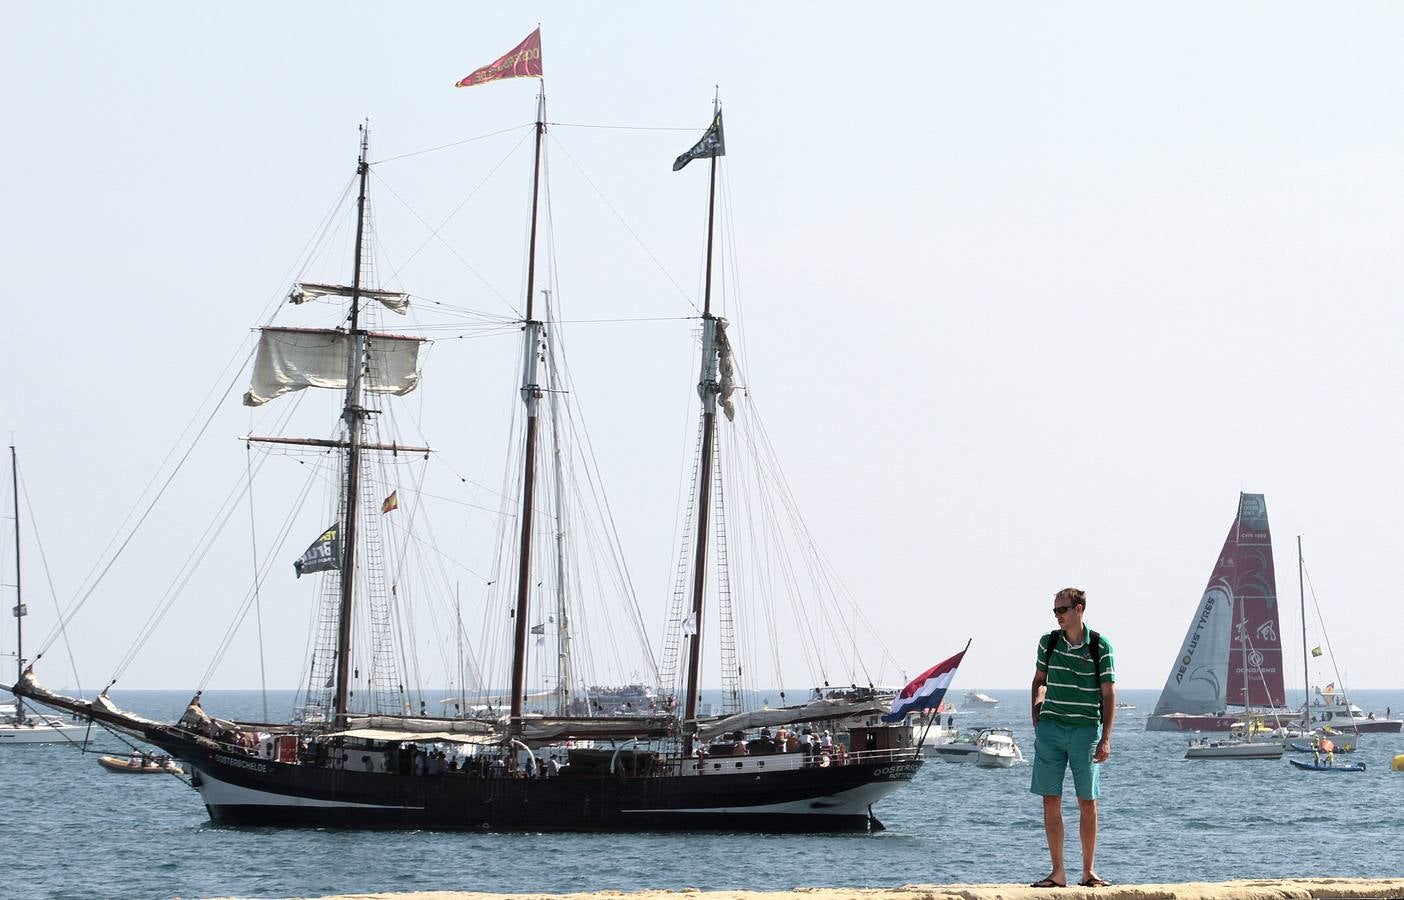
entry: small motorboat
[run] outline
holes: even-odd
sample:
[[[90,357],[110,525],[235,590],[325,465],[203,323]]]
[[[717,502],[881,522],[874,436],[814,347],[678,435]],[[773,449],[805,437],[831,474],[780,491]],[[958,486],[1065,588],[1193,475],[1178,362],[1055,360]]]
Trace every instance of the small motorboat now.
[[[1366,772],[1366,766],[1363,762],[1344,765],[1339,765],[1324,761],[1305,762],[1295,759],[1288,759],[1292,766],[1305,771],[1328,772]]]
[[[980,748],[980,742],[985,729],[972,729],[954,736],[949,739],[923,745],[923,754],[928,757],[938,758],[946,762],[959,764],[975,758]]]
[[[125,757],[118,757],[103,755],[98,758],[99,764],[108,771],[129,774],[184,774],[184,770],[169,756],[138,753]]]
[[[977,766],[988,768],[1008,768],[1023,760],[1022,754],[1013,737],[1012,731],[1005,729],[992,729],[985,734],[977,752],[975,761]]]

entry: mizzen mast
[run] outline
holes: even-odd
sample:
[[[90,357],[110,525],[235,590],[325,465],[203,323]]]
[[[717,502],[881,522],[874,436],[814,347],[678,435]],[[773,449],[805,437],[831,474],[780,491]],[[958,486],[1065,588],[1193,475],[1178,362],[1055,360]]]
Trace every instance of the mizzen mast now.
[[[521,734],[524,702],[529,600],[535,466],[539,401],[542,395],[537,374],[543,323],[533,317],[535,284],[535,262],[538,225],[538,208],[542,143],[545,130],[545,97],[543,84],[538,100],[535,141],[524,333],[522,398],[526,408],[526,423],[517,599],[514,614],[514,632],[510,718],[510,729],[513,736]]]

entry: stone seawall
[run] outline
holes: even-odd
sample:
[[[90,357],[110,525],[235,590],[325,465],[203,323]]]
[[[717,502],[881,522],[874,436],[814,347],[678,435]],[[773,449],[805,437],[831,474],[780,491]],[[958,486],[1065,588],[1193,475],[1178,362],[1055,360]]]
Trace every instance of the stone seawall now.
[[[356,894],[331,896],[322,900],[523,900],[781,900],[788,897],[803,900],[1364,900],[1404,898],[1404,877],[1383,879],[1326,878],[1122,885],[1094,888],[1035,889],[1024,885],[998,884],[907,885],[896,888],[858,889],[834,888],[798,888],[788,891],[735,891],[657,890],[629,892],[607,891],[573,894],[433,892]]]

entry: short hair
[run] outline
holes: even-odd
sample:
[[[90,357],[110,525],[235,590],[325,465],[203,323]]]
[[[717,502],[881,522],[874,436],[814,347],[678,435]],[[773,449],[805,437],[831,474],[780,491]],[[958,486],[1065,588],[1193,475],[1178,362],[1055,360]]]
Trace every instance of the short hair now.
[[[1061,590],[1055,595],[1055,603],[1059,602],[1063,602],[1069,605],[1081,605],[1085,607],[1087,602],[1085,592],[1077,588],[1068,587]]]

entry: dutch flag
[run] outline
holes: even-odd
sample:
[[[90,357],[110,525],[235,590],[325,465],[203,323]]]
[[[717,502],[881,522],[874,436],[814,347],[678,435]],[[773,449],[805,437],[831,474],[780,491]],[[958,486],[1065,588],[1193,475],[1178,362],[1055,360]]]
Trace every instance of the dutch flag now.
[[[939,708],[956,671],[969,647],[969,640],[965,649],[946,660],[935,665],[910,682],[894,699],[890,713],[883,716],[885,722],[897,722],[913,711]]]

